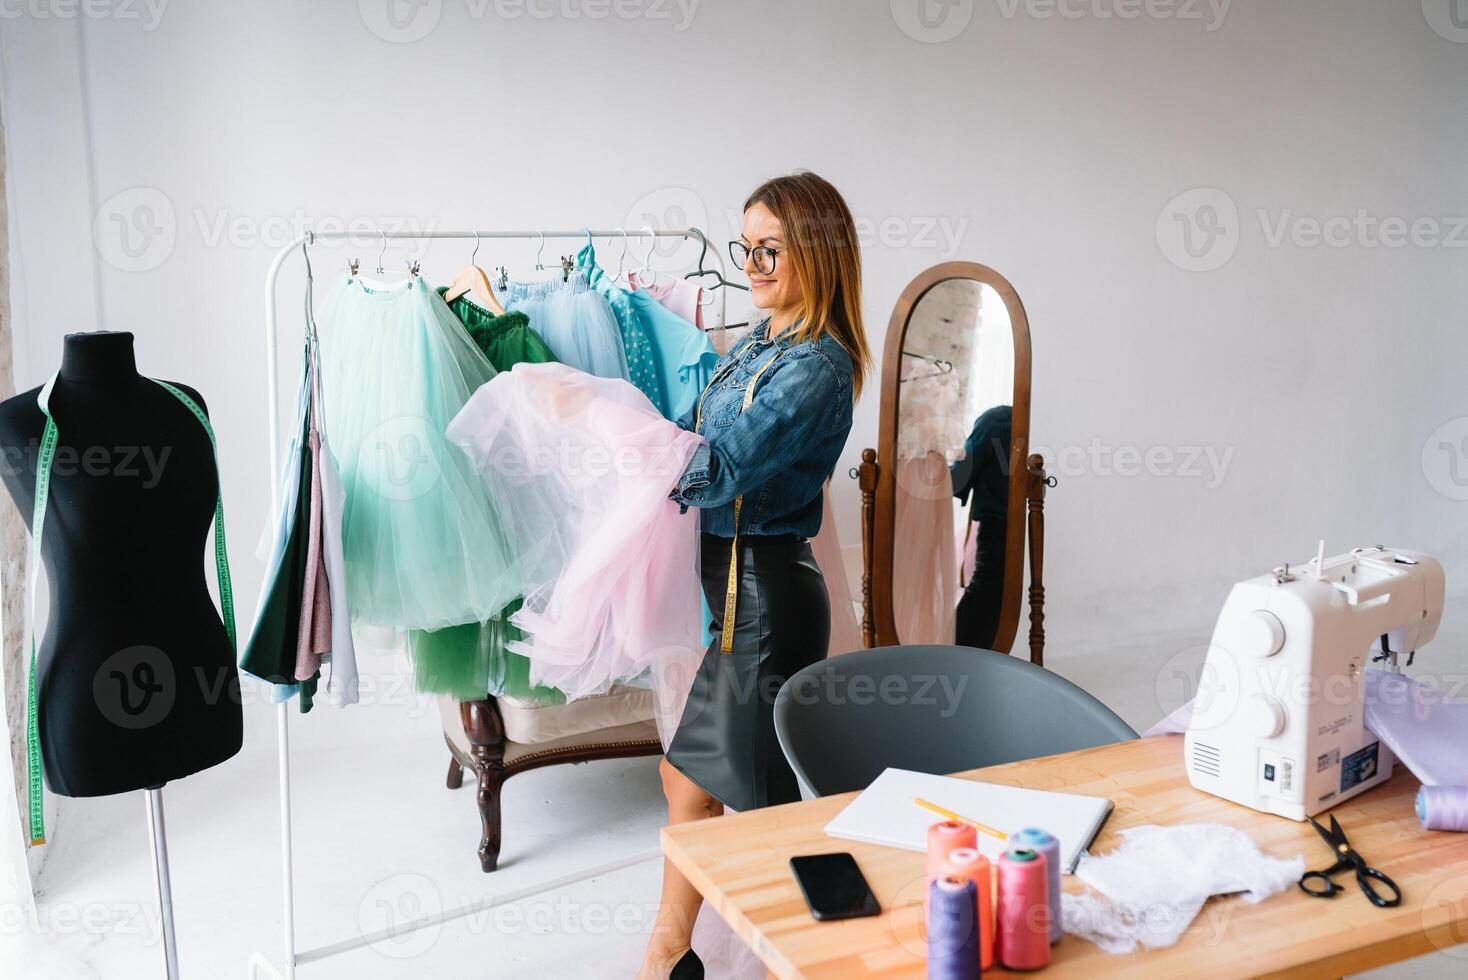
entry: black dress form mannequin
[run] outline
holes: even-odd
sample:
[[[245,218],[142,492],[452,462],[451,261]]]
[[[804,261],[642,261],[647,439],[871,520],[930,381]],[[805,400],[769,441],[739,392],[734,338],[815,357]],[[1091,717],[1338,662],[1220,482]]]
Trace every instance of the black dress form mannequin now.
[[[131,333],[97,332],[66,336],[63,362],[48,404],[59,431],[41,550],[51,596],[45,636],[38,646],[37,693],[40,742],[46,782],[60,796],[96,796],[154,787],[222,762],[237,753],[243,741],[239,681],[225,628],[208,590],[206,545],[219,490],[212,445],[204,427],[172,393],[136,372]],[[32,521],[39,447],[45,424],[35,388],[0,403],[0,476],[28,525]],[[194,389],[175,384],[204,409],[204,401]]]

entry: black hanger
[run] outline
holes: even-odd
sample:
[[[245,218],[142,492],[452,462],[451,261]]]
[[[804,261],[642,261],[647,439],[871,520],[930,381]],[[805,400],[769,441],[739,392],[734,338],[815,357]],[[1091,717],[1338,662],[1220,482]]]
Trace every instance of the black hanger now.
[[[704,287],[711,290],[724,286],[750,291],[750,287],[726,280],[718,269],[704,269],[704,263],[710,243],[702,231],[697,228],[691,228],[692,233],[696,234],[701,243],[701,249],[698,261],[698,267],[695,271],[685,274],[686,279],[714,276],[715,282],[712,286]],[[718,325],[704,328],[706,332],[727,330],[751,326],[749,320],[737,323]]]
[[[902,356],[915,358],[935,365],[937,370],[922,374],[911,375],[901,379],[900,383],[904,384],[910,381],[942,376],[951,373],[954,369],[954,364],[950,361],[931,355],[902,350]]]
[[[686,274],[685,278],[705,277],[713,276],[716,280],[713,286],[707,287],[713,289],[723,286],[749,291],[751,287],[726,280],[718,269],[704,269],[704,263],[709,247],[709,241],[701,230],[692,227],[691,231],[699,237],[702,246],[698,262],[698,268],[694,271]]]

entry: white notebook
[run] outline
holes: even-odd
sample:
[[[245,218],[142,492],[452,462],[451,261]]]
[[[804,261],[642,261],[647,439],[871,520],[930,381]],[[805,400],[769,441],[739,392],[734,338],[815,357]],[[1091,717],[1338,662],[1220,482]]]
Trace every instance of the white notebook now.
[[[1059,840],[1062,873],[1072,874],[1080,854],[1092,843],[1113,807],[1112,801],[1098,797],[1021,788],[893,768],[888,768],[835,817],[824,829],[829,836],[925,852],[928,828],[945,818],[913,802],[918,797],[1011,835],[1027,827],[1043,828]],[[995,862],[1008,845],[990,834],[978,833],[979,851]]]

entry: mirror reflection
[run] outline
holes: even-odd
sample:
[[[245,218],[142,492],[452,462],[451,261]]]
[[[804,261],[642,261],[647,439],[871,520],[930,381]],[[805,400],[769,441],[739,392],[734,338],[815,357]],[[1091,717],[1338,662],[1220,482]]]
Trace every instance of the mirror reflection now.
[[[951,643],[987,649],[993,643],[1002,606],[1010,483],[1010,424],[1014,391],[1013,333],[1005,305],[994,288],[970,279],[949,279],[936,284],[916,303],[903,339],[896,450],[895,545],[892,584],[895,625],[901,643]]]

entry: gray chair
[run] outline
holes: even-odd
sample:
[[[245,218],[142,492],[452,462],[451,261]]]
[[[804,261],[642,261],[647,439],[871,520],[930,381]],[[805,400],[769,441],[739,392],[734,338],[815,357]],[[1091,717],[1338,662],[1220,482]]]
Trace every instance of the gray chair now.
[[[806,799],[864,788],[888,766],[944,774],[1138,738],[1138,734],[1104,704],[1084,690],[1052,672],[1005,654],[941,644],[871,648],[826,659],[793,674],[779,692],[773,710],[778,740]]]

